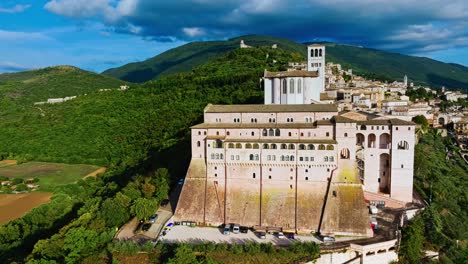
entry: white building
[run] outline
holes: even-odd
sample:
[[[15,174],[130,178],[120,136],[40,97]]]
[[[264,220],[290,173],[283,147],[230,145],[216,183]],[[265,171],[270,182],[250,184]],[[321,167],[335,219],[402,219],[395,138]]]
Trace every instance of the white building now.
[[[320,102],[320,93],[325,92],[325,46],[316,44],[308,46],[308,52],[307,71],[301,70],[296,70],[280,72],[271,72],[265,71],[264,76],[264,89],[265,95],[264,100],[265,104],[308,104]]]

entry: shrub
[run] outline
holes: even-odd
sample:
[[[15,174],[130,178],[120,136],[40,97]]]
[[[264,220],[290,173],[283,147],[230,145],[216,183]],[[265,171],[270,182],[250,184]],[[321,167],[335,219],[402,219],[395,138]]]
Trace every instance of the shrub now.
[[[247,242],[244,246],[244,251],[247,253],[251,254],[255,254],[260,253],[261,249],[259,244],[255,242]]]
[[[15,190],[19,192],[28,191],[29,189],[25,184],[21,183],[16,185],[16,189]]]
[[[12,185],[16,185],[22,183],[24,183],[24,179],[20,178],[16,178],[12,179]]]

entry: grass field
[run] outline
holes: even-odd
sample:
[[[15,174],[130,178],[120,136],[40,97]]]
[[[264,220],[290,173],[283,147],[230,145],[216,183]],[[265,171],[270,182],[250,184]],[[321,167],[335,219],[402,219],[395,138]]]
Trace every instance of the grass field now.
[[[40,179],[39,184],[41,190],[46,190],[54,186],[72,183],[101,168],[98,166],[93,165],[75,164],[47,163],[45,162],[28,162],[23,164],[0,167],[0,176],[5,176],[11,178],[20,178],[27,179],[36,177]]]
[[[27,193],[23,194],[0,194],[0,225],[6,223],[10,221],[18,218],[22,216],[32,209],[41,205],[42,204],[50,202],[50,197],[53,195],[49,193]]]

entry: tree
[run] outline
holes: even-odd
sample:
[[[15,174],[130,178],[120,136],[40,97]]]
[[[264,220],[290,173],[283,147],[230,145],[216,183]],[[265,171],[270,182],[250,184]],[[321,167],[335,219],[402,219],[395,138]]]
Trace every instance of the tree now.
[[[175,250],[175,255],[174,257],[169,259],[168,263],[171,264],[191,264],[198,263],[198,262],[194,253],[192,249],[186,244],[180,244]]]
[[[420,263],[420,261],[423,256],[424,231],[424,224],[421,216],[416,216],[405,229],[403,229],[402,239],[401,246],[399,253],[401,262],[411,264],[416,263]]]
[[[137,217],[139,219],[145,219],[151,216],[156,211],[158,203],[155,199],[138,198],[131,207],[131,213]]]
[[[170,187],[169,185],[170,175],[168,169],[164,168],[159,168],[155,173],[154,180],[153,180],[155,187],[156,185],[156,190],[154,194],[155,198],[159,201],[161,201],[166,198],[169,192]]]

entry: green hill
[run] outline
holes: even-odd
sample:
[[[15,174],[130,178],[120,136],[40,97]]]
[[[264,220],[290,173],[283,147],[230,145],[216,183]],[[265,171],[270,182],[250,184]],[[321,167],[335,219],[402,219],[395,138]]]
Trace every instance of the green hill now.
[[[224,41],[192,42],[165,52],[159,55],[142,62],[132,63],[120,67],[107,70],[103,72],[103,74],[127,81],[131,82],[142,83],[164,75],[181,72],[190,71],[196,67],[209,61],[227,52],[235,49],[239,47],[240,40],[243,39],[248,45],[255,46],[270,46],[276,42],[283,50],[301,53],[305,56],[304,46],[287,39],[262,36],[244,36]]]
[[[352,68],[354,72],[372,78],[391,80],[401,80],[406,73],[409,79],[417,84],[424,84],[436,87],[445,86],[449,88],[468,88],[468,68],[461,65],[445,63],[422,57],[417,57],[353,46],[330,43],[326,43],[327,49],[327,61],[341,64],[346,68]],[[250,35],[223,41],[193,42],[170,50],[142,62],[128,64],[121,67],[105,70],[103,74],[131,82],[144,82],[168,74],[189,71],[197,66],[207,62],[220,55],[239,47],[239,43],[242,38],[246,44],[253,46],[270,46],[277,43],[279,48],[301,54],[305,59],[306,51],[306,45],[282,38]]]
[[[10,73],[0,74],[0,97],[7,101],[12,101],[20,103],[30,103],[47,100],[49,98],[59,98],[69,96],[80,95],[100,89],[115,89],[126,83],[117,79],[86,71],[70,66],[56,66],[41,69],[15,73]]]

